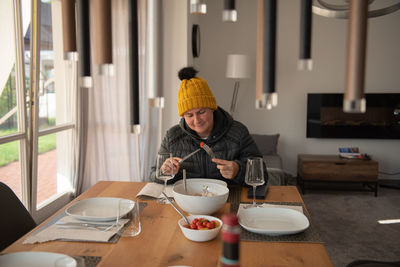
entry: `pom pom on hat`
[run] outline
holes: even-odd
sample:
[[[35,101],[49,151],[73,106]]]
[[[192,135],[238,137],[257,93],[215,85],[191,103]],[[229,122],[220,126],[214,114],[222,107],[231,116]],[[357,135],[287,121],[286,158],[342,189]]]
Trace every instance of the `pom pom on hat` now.
[[[195,77],[198,72],[197,70],[192,67],[184,67],[186,68],[182,68],[178,73],[178,76],[181,81],[185,79],[190,79]]]
[[[195,75],[199,72],[192,67],[187,67],[182,69],[178,72],[178,76],[182,81],[179,88],[178,95],[178,101],[177,105],[178,111],[179,116],[183,116],[184,113],[190,110],[198,108],[208,108],[216,110],[217,108],[216,100],[207,83],[205,80]]]

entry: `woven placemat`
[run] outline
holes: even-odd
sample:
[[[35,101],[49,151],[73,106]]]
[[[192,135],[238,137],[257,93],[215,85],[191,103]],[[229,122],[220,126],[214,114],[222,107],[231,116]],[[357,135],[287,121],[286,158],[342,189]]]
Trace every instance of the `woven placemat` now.
[[[235,185],[230,185],[228,186],[229,190],[229,195],[227,201],[227,202],[232,204],[233,203],[240,203],[241,195],[241,186]]]
[[[101,257],[99,256],[72,256],[79,262],[81,258],[82,259],[84,260],[84,266],[82,266],[82,267],[96,267],[100,261],[101,259]],[[76,267],[81,267],[79,265]]]
[[[99,263],[102,257],[100,256],[70,256],[79,262],[77,267],[92,267],[96,267],[98,263]],[[84,261],[84,265],[82,266],[81,262],[80,261],[82,258]],[[0,253],[0,255],[5,255],[8,253]]]
[[[291,202],[264,202],[266,203],[276,205],[285,205],[302,206],[304,214],[306,215],[311,225],[304,231],[300,233],[289,235],[272,236],[254,233],[248,231],[241,226],[241,232],[240,236],[241,240],[246,241],[253,241],[276,242],[302,242],[319,243],[323,243],[318,232],[315,229],[311,221],[311,219],[308,213],[301,203]],[[236,202],[231,205],[231,212],[237,213],[239,206]],[[252,204],[249,202],[241,202],[245,204],[247,203]]]
[[[59,214],[49,222],[42,227],[37,230],[33,233],[35,234],[43,230],[52,225],[62,218],[62,217],[67,216],[67,215],[64,210],[64,212],[63,212]],[[120,235],[116,234],[113,236],[106,242],[104,243],[117,243],[120,238]],[[145,202],[139,202],[139,206],[140,212],[141,213],[147,205],[147,203]],[[79,240],[60,239],[58,240],[61,241],[71,241],[75,242]],[[82,242],[96,242],[94,241],[82,240]],[[125,225],[121,230],[123,233],[123,231],[126,227]]]

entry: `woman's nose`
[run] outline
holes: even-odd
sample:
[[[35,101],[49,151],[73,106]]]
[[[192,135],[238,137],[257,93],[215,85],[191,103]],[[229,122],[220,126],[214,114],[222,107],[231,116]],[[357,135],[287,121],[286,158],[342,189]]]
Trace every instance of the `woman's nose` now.
[[[195,115],[194,117],[194,121],[196,125],[198,123],[202,120],[201,119],[199,115]]]

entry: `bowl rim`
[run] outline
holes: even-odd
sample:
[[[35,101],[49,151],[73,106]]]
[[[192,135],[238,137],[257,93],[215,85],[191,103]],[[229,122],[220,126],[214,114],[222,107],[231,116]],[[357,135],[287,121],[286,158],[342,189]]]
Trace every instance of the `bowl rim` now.
[[[206,196],[208,197],[202,196],[198,196],[190,195],[178,192],[175,189],[179,187],[183,187],[183,183],[175,183],[173,186],[172,190],[174,194],[182,195],[183,196],[193,198],[203,197],[206,198],[219,198],[228,194],[229,194],[229,189],[228,187],[221,184],[209,182],[223,190],[223,193],[212,196]],[[200,181],[193,181],[189,183],[199,184],[203,184],[206,182]]]
[[[197,177],[193,177],[191,178],[187,178],[187,182],[210,182],[222,185],[228,187],[228,183],[222,180],[214,178]],[[183,183],[183,179],[181,179],[177,181],[173,184],[181,184]]]

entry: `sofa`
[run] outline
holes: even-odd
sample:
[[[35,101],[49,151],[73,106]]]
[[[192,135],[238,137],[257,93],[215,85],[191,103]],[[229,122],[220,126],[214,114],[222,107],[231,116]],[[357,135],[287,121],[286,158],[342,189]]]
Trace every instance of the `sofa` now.
[[[280,134],[267,135],[265,134],[250,134],[257,145],[259,150],[263,156],[264,161],[267,167],[268,177],[268,185],[287,185],[291,174],[286,173],[283,169],[282,159],[277,152],[277,147]]]

